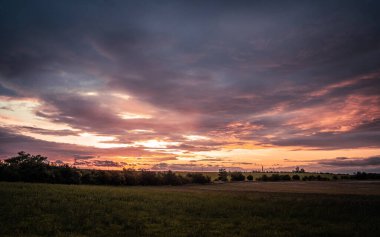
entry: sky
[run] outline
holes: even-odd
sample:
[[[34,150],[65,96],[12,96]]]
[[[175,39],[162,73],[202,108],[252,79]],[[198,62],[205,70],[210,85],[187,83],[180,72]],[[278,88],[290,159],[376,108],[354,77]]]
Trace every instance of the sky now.
[[[292,170],[298,165],[309,171],[348,173],[357,171],[380,172],[380,1],[356,1],[225,1],[137,0],[133,1],[99,0],[90,1],[78,0],[50,0],[42,1],[0,0],[0,159],[8,158],[20,151],[48,156],[50,161],[97,169],[117,169],[126,168],[160,170],[216,171],[220,168],[231,170]]]

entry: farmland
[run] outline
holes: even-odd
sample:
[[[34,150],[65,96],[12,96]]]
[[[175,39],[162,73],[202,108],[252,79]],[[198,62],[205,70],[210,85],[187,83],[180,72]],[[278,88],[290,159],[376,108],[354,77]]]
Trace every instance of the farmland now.
[[[249,182],[221,184],[149,187],[124,187],[50,184],[0,183],[0,236],[377,236],[380,230],[380,203],[379,182],[339,181],[335,182],[269,182],[265,183]]]

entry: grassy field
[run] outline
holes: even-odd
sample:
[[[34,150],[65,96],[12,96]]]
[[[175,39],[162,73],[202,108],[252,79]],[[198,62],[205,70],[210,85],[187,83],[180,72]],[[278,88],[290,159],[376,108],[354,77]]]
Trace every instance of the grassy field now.
[[[322,181],[306,181],[308,182],[301,181],[295,182],[295,181],[283,182],[234,182],[215,185],[200,185],[186,187],[188,191],[189,189],[209,191],[242,192],[261,192],[304,193],[327,194],[331,195],[334,194],[344,194],[367,195],[380,195],[380,181],[328,181],[330,182]]]
[[[312,187],[302,186],[307,193],[303,193],[301,186],[293,187],[299,182],[277,183],[265,183],[263,187],[255,183],[239,183],[197,186],[165,187],[120,187],[73,185],[6,183],[0,184],[0,236],[160,236],[323,236],[377,236],[380,231],[380,209],[379,182],[347,182],[340,185],[339,182],[302,182]],[[358,189],[363,195],[349,194]]]

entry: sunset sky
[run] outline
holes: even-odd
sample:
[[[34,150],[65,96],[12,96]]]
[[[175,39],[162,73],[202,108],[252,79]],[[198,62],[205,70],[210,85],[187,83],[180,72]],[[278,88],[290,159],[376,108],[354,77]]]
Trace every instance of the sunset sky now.
[[[0,159],[8,158],[20,151],[48,156],[50,161],[59,163],[63,162],[82,167],[116,169],[127,168],[161,170],[190,170],[217,171],[220,167],[232,170],[254,170],[259,169],[292,170],[296,165],[310,171],[347,172],[361,171],[380,172],[380,1],[176,1],[118,1],[0,0]]]

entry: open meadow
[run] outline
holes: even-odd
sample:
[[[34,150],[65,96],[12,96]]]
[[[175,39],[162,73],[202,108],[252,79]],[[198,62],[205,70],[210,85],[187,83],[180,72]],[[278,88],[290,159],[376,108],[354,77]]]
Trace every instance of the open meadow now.
[[[10,183],[0,182],[0,236],[151,236],[321,236],[377,236],[380,231],[380,182],[339,181],[337,182],[250,182],[221,184],[150,187],[146,186],[124,187],[76,185],[42,184]]]

